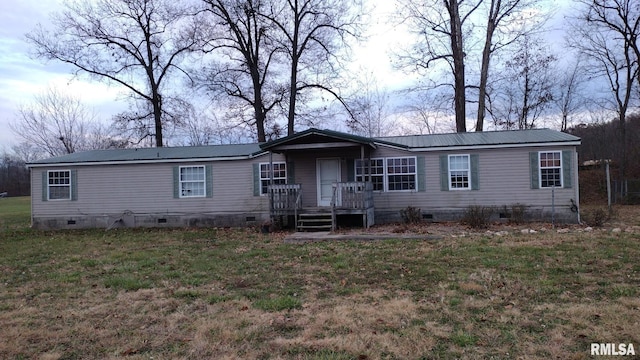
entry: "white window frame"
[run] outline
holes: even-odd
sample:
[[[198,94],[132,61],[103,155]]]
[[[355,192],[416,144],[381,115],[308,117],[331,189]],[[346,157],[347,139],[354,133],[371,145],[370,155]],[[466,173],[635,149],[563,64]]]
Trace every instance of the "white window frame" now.
[[[386,185],[386,163],[385,158],[373,158],[369,159],[364,159],[365,163],[364,169],[358,164],[363,159],[355,159],[354,164],[355,168],[354,172],[355,176],[355,182],[365,182],[365,178],[370,176],[371,178],[376,177],[382,179],[382,189],[374,190],[376,192],[381,192],[385,191]],[[379,173],[373,174],[369,174],[365,172],[361,174],[358,174],[359,171],[365,169],[368,170],[369,166],[366,162],[368,161],[381,161],[382,173],[378,174]]]
[[[562,151],[558,150],[552,151],[538,151],[538,175],[539,187],[542,189],[550,189],[554,187],[554,186],[543,186],[543,170],[552,169],[557,169],[558,171],[560,184],[555,186],[556,188],[561,188],[564,186],[563,171],[562,155]],[[558,166],[542,166],[542,154],[553,154],[558,156],[559,164]]]
[[[67,201],[72,200],[72,191],[73,193],[72,185],[73,187],[71,176],[71,170],[67,169],[62,170],[47,170],[47,201]],[[66,171],[68,180],[68,184],[52,184],[50,180],[51,180],[50,173],[62,173]],[[51,187],[57,187],[61,188],[64,187],[68,187],[69,191],[69,196],[66,198],[51,198]]]
[[[179,193],[179,198],[202,198],[206,197],[207,190],[206,177],[206,169],[205,165],[193,165],[191,166],[179,166],[178,174],[179,188],[178,187]],[[198,168],[202,169],[202,180],[183,180],[182,175],[182,170],[190,168]],[[192,194],[185,194],[185,190],[182,186],[188,183],[202,183],[202,189],[203,193],[194,195]]]
[[[448,183],[450,191],[462,191],[471,190],[472,186],[471,187],[472,182],[471,175],[471,161],[470,154],[449,154],[448,157]],[[462,187],[453,187],[452,174],[454,172],[466,172],[467,182],[466,186]],[[452,169],[452,158],[460,158],[462,157],[466,157],[466,162],[467,166],[466,169]]]
[[[270,183],[271,177],[269,166],[272,163],[267,162],[263,163],[259,163],[258,171],[259,173],[260,195],[263,196],[269,194],[263,190],[266,188],[263,184],[263,180],[267,182],[267,187],[269,183]],[[273,162],[274,168],[278,168],[274,173],[274,184],[287,184],[287,171],[288,171],[286,162]],[[276,167],[275,165],[282,166],[284,167],[284,176],[276,176],[276,172],[282,171],[282,169]],[[263,172],[263,167],[264,165],[266,168]],[[267,177],[262,177],[264,173]]]
[[[389,192],[412,192],[417,191],[418,187],[418,178],[417,169],[418,165],[416,156],[406,156],[402,157],[389,157],[385,158],[385,190]],[[413,183],[414,185],[412,189],[391,190],[389,186],[390,181],[389,180],[389,176],[396,176],[398,175],[403,176],[401,175],[413,176]],[[393,173],[393,174],[388,171],[389,165],[390,160],[395,160],[397,159],[413,159],[413,165],[414,170],[413,172],[399,173]]]

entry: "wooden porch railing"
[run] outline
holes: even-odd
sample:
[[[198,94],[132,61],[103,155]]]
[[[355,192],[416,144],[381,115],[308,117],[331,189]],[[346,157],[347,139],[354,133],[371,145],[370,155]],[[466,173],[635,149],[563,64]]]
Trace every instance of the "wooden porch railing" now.
[[[275,184],[268,186],[268,191],[270,202],[270,210],[272,215],[280,215],[289,214],[293,211],[297,216],[297,212],[301,207],[301,184]]]
[[[356,209],[363,210],[373,207],[373,184],[370,182],[341,182],[339,183],[334,183],[332,200],[331,201],[331,207],[334,209]]]

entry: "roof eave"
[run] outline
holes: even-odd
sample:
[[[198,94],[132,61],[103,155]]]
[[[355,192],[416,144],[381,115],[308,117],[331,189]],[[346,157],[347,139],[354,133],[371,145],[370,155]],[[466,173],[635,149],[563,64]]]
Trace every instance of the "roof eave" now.
[[[452,145],[424,147],[410,147],[409,151],[421,152],[438,151],[461,150],[489,149],[508,148],[540,147],[565,146],[577,146],[581,145],[581,140],[576,141],[569,141],[547,142],[523,143],[490,144],[474,145],[458,145],[450,146]]]
[[[235,156],[217,157],[195,158],[160,159],[119,160],[99,161],[69,162],[45,163],[32,163],[26,164],[27,168],[58,167],[83,166],[115,165],[130,165],[149,164],[172,163],[189,163],[200,162],[221,161],[244,160],[252,159],[267,154],[266,150],[248,155]]]

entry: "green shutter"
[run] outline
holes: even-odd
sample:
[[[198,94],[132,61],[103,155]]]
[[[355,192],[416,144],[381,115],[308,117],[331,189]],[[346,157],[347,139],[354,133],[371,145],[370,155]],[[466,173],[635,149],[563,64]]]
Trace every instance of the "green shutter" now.
[[[418,156],[416,160],[417,161],[417,165],[416,169],[417,173],[418,189],[418,191],[422,192],[426,191],[426,174],[425,157],[423,156]]]
[[[347,168],[347,180],[348,182],[352,182],[355,181],[355,160],[353,159],[348,159],[346,160]]]
[[[449,191],[448,167],[448,156],[446,155],[440,155],[439,161],[440,163],[440,179],[441,191]]]
[[[179,198],[180,191],[179,190],[180,185],[179,181],[180,175],[179,170],[179,166],[174,166],[173,169],[173,197],[175,198]]]
[[[254,163],[253,166],[253,195],[255,196],[259,196],[261,187],[260,180],[260,166],[258,163]]]
[[[479,190],[479,155],[477,154],[471,154],[470,157],[470,168],[471,186],[471,190]]]
[[[71,200],[73,201],[77,201],[78,197],[77,178],[77,170],[71,170],[70,172],[70,176],[71,196]]]
[[[48,171],[44,170],[42,173],[42,201],[44,202],[48,201]]]
[[[206,197],[208,198],[212,198],[213,196],[213,172],[212,165],[206,165],[205,168],[205,187]]]
[[[572,188],[572,150],[563,150],[562,153],[562,163],[563,169],[562,167],[563,177],[563,188]]]
[[[286,164],[287,184],[295,184],[295,173],[294,162],[291,161]]]
[[[537,189],[540,187],[539,184],[539,163],[538,152],[530,152],[529,154],[530,166],[530,185],[531,189]]]

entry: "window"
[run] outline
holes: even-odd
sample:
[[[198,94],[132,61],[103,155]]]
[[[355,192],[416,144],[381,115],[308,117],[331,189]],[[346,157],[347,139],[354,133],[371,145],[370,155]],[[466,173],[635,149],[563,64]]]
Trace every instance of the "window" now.
[[[286,184],[287,177],[286,168],[286,162],[273,162],[273,184]],[[260,163],[260,178],[261,190],[260,194],[264,195],[268,193],[268,186],[271,182],[270,165],[269,163]]]
[[[179,168],[179,182],[180,196],[181,198],[190,197],[205,197],[206,193],[206,185],[205,166],[186,166]]]
[[[373,191],[384,191],[384,159],[381,158],[377,159],[373,159],[367,160],[355,159],[355,180],[358,182],[363,182],[370,179],[373,185]]]
[[[540,188],[558,187],[562,187],[562,172],[561,151],[555,151],[553,152],[540,152],[539,155],[540,177]]]
[[[470,159],[469,155],[449,155],[448,161],[449,165],[449,189],[453,190],[458,189],[470,189]]]
[[[407,157],[405,158],[387,158],[387,189],[390,191],[397,191],[412,190],[416,189],[416,157]]]
[[[361,182],[368,181],[372,182],[374,191],[408,191],[416,189],[417,175],[417,162],[416,157],[405,157],[401,158],[377,158],[365,160],[356,159],[354,163],[355,171],[355,181]]]
[[[48,171],[47,174],[48,183],[47,190],[48,195],[47,198],[49,200],[71,200],[71,170],[57,170],[55,171]]]

